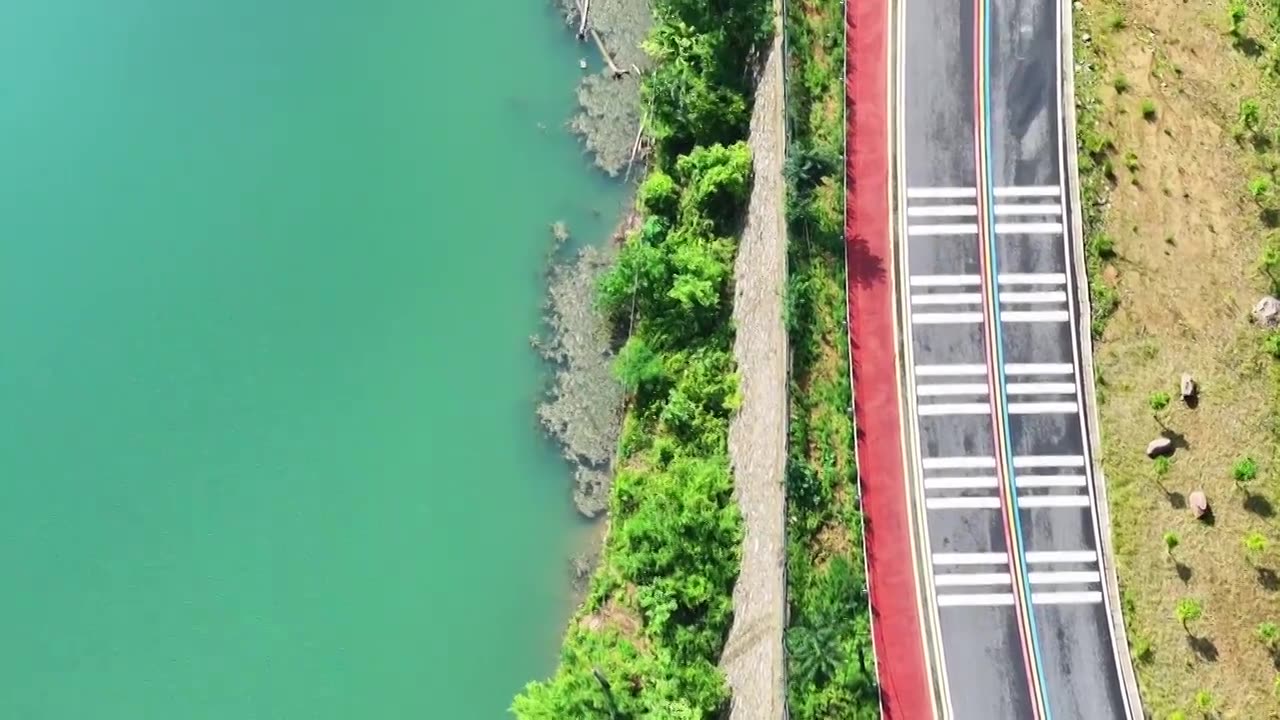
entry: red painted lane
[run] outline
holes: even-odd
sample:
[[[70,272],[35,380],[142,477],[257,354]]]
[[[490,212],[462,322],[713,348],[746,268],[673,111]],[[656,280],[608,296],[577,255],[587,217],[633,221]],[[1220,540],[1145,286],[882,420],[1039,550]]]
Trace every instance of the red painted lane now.
[[[846,214],[845,224],[851,363],[854,386],[858,460],[876,660],[884,720],[924,720],[933,717],[930,683],[925,661],[916,587],[902,445],[900,389],[897,376],[891,241],[889,234],[888,35],[888,0],[846,0]]]

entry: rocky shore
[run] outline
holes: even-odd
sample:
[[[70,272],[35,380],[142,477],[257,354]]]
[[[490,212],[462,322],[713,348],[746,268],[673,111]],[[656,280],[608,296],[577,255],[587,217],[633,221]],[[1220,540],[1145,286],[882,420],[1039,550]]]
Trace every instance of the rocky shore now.
[[[653,24],[652,13],[648,0],[590,0],[587,28],[596,30],[614,65],[629,73],[615,79],[590,31],[579,41],[587,73],[576,92],[581,110],[569,123],[573,131],[582,137],[586,150],[592,154],[597,165],[612,177],[624,174],[641,120],[640,78],[636,71],[645,72],[652,62],[640,46]],[[581,8],[578,0],[556,0],[564,10],[567,26],[575,33],[581,25]]]
[[[571,256],[562,252],[570,230],[558,222],[551,228],[556,244],[547,272],[548,293],[544,311],[546,332],[532,342],[544,358],[556,367],[546,399],[538,408],[539,419],[574,468],[574,504],[584,516],[595,517],[607,508],[613,461],[622,418],[624,395],[611,370],[615,343],[612,326],[595,308],[595,288],[599,277],[612,265],[623,237],[637,219],[629,213],[607,242],[590,244]],[[653,23],[648,0],[590,0],[585,35],[579,39],[587,74],[578,87],[579,112],[569,124],[602,170],[612,176],[625,174],[640,123],[640,73],[650,64],[640,45]],[[560,5],[570,34],[583,26],[578,0],[552,0]],[[608,64],[629,71],[616,78]],[[600,43],[610,52],[609,62],[601,56]]]
[[[564,455],[574,466],[574,502],[579,511],[591,518],[607,507],[611,468],[622,418],[623,393],[611,370],[614,346],[611,325],[594,307],[596,281],[611,265],[616,255],[617,242],[607,242],[600,246],[587,246],[571,257],[551,263],[548,272],[548,296],[544,307],[545,335],[533,341],[542,356],[556,367],[547,398],[538,408],[538,416],[548,433],[560,443]],[[557,233],[557,246],[561,246],[567,234]]]

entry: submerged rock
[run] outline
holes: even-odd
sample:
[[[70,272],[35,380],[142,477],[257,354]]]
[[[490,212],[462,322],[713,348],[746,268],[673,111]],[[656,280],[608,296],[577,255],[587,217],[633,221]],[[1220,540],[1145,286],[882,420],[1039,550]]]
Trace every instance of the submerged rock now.
[[[538,407],[538,415],[545,429],[560,445],[565,458],[574,465],[574,503],[582,514],[592,518],[607,508],[613,461],[621,428],[624,393],[611,371],[614,354],[612,326],[595,308],[595,290],[598,278],[612,265],[618,244],[609,242],[600,247],[586,247],[568,260],[551,264],[545,318],[549,332],[532,344],[545,359],[555,364],[555,375],[546,400]]]

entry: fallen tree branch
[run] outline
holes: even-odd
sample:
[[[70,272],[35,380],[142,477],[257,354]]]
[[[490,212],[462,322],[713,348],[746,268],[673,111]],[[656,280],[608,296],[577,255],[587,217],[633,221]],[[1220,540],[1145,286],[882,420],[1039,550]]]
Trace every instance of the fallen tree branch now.
[[[586,37],[586,28],[588,23],[590,0],[585,0],[585,4],[579,5],[579,10],[581,18],[579,27],[577,33],[577,39],[582,42]]]
[[[612,74],[613,79],[617,80],[626,75],[630,74],[631,70],[620,68],[616,65],[611,55],[605,46],[599,34],[593,26],[590,32],[609,67]]]
[[[631,169],[641,145],[643,129],[647,118],[647,113],[642,117],[639,124],[630,157],[627,164],[626,173],[624,178],[624,182],[629,181]]]

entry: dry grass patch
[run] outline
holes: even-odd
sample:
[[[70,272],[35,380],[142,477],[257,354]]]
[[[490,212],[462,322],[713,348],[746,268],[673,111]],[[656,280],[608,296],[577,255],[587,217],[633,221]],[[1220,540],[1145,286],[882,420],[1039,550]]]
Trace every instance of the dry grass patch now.
[[[1280,717],[1276,660],[1256,635],[1259,623],[1280,620],[1280,554],[1273,549],[1247,556],[1244,539],[1257,532],[1280,544],[1274,456],[1276,400],[1273,360],[1261,352],[1261,333],[1248,323],[1248,310],[1267,287],[1256,269],[1266,231],[1245,185],[1263,161],[1253,149],[1232,137],[1241,100],[1265,91],[1259,65],[1231,42],[1227,2],[1188,3],[1136,0],[1126,3],[1093,3],[1076,12],[1079,30],[1091,38],[1077,55],[1097,64],[1077,71],[1086,90],[1092,83],[1102,104],[1100,131],[1111,139],[1114,177],[1104,228],[1115,248],[1100,274],[1119,294],[1119,305],[1096,344],[1104,455],[1120,579],[1144,702],[1154,718],[1196,709],[1196,693],[1210,692],[1219,717],[1258,720]],[[1164,475],[1143,455],[1146,444],[1164,432],[1181,444]],[[1197,522],[1185,506],[1187,494],[1198,488],[1206,492],[1214,511],[1212,524]],[[1202,387],[1201,402],[1193,410],[1177,402],[1180,373],[1192,372]],[[1257,460],[1259,475],[1244,491],[1233,482],[1232,464],[1246,456]],[[1201,602],[1204,616],[1184,629],[1176,617],[1178,601],[1187,597]],[[1175,399],[1157,418],[1150,405],[1151,393],[1164,391]],[[1172,553],[1166,552],[1164,534],[1173,533],[1179,541]]]

